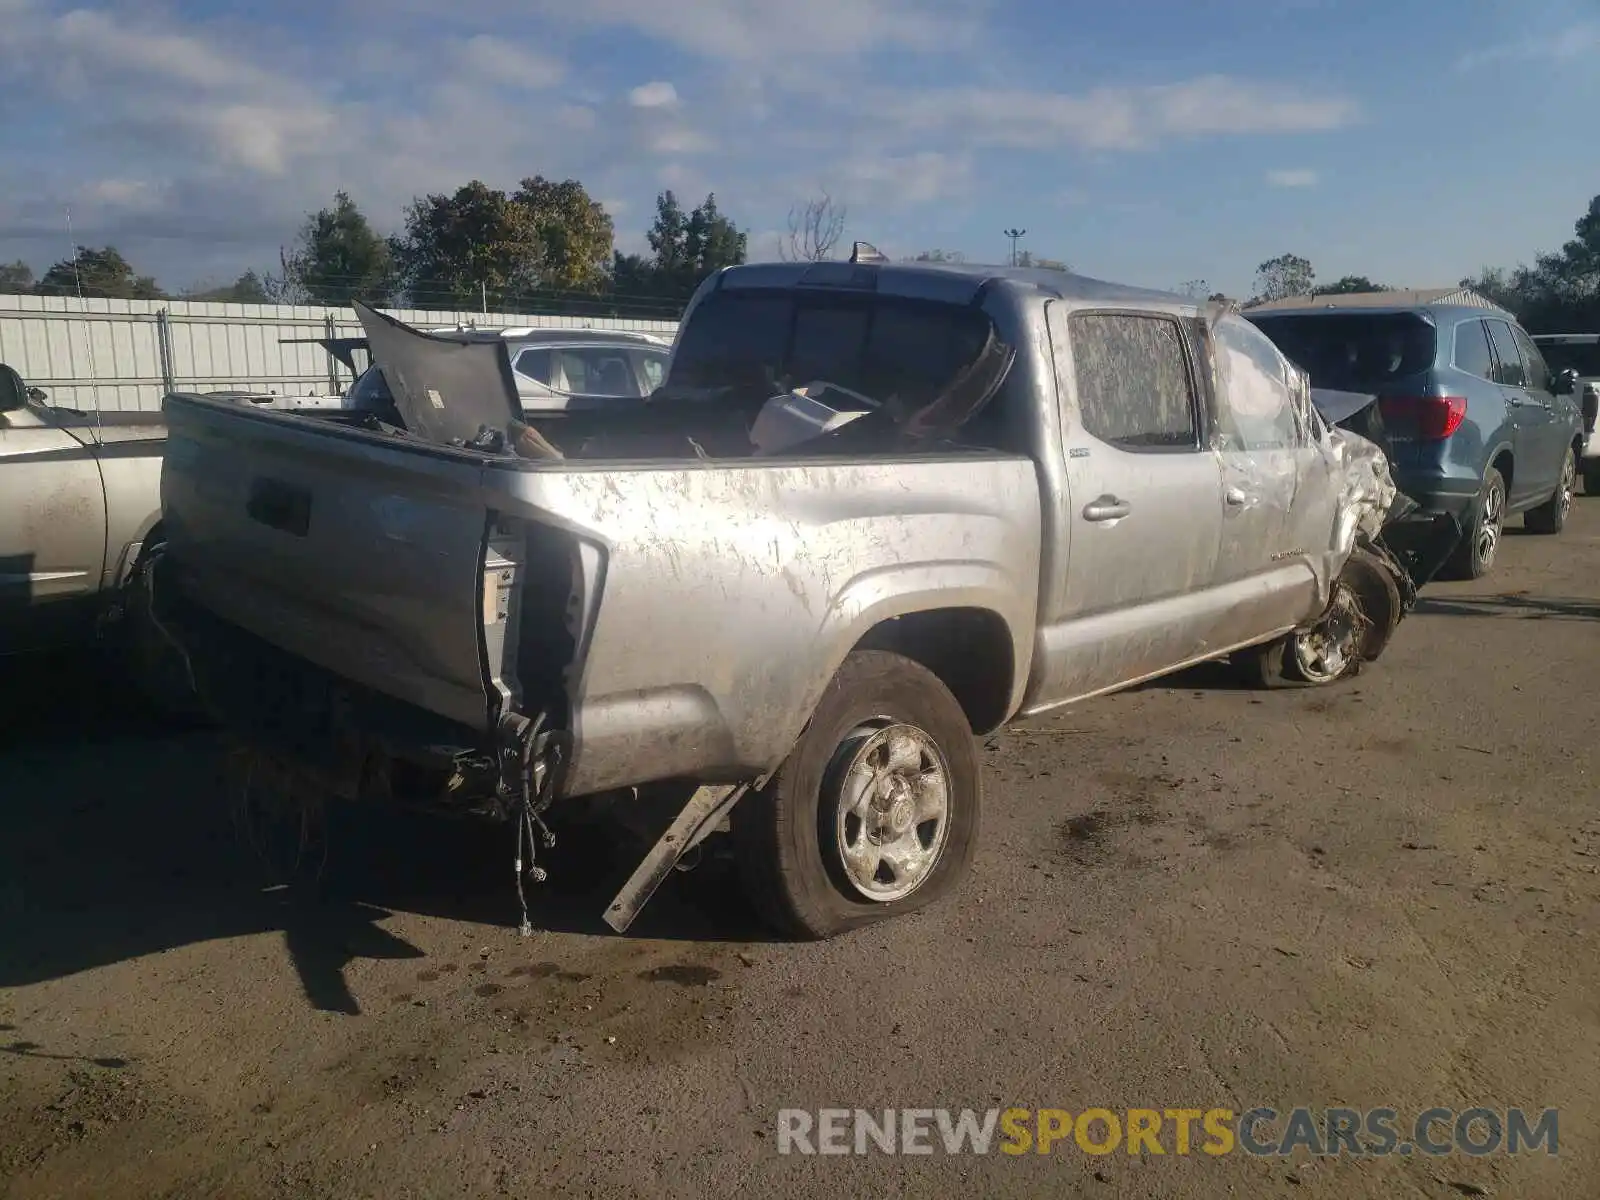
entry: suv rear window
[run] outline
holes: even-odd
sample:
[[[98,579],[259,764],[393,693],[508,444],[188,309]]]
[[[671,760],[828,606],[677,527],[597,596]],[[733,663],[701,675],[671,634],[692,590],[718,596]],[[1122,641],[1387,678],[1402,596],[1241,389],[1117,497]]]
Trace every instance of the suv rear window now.
[[[988,316],[970,307],[884,297],[831,293],[738,290],[714,293],[696,307],[682,332],[667,385],[691,388],[766,388],[771,395],[780,388],[824,380],[881,401],[894,395],[911,404],[930,403],[983,349],[991,328]]]
[[[1566,343],[1550,341],[1534,337],[1534,341],[1552,372],[1557,373],[1574,368],[1581,377],[1600,377],[1600,342],[1580,343]]]
[[[1428,370],[1435,362],[1437,335],[1433,324],[1412,313],[1337,313],[1290,316],[1253,315],[1242,314],[1266,334],[1291,361],[1307,372],[1314,388],[1357,392],[1373,390]]]

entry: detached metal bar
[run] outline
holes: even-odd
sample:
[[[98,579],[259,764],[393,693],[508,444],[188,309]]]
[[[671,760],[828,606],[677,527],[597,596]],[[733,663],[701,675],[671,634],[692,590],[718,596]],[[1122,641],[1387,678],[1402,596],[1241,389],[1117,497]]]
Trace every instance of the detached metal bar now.
[[[732,786],[702,786],[697,789],[671,824],[652,847],[616,896],[604,915],[605,923],[618,933],[625,932],[654,893],[686,853],[706,838],[750,788],[748,782]]]

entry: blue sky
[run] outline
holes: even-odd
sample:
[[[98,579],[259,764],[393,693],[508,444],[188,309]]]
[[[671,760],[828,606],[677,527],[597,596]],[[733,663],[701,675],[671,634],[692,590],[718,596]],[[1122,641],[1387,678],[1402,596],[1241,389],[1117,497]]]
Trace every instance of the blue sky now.
[[[824,189],[848,209],[848,233],[900,255],[938,246],[991,262],[1006,255],[1005,227],[1026,228],[1024,246],[1090,274],[1161,288],[1200,278],[1233,295],[1248,295],[1257,263],[1285,251],[1305,255],[1323,280],[1354,272],[1402,287],[1450,283],[1484,265],[1514,265],[1563,242],[1600,183],[1600,0],[1067,0],[470,0],[196,0],[0,1],[0,260],[26,259],[38,270],[66,253],[65,209],[79,241],[113,244],[170,288],[272,265],[305,213],[347,189],[381,229],[394,229],[409,198],[477,178],[508,188],[526,174],[579,178],[614,213],[621,249],[639,249],[659,189],[695,201],[714,189],[722,209],[751,234],[753,257],[773,257],[790,205]]]

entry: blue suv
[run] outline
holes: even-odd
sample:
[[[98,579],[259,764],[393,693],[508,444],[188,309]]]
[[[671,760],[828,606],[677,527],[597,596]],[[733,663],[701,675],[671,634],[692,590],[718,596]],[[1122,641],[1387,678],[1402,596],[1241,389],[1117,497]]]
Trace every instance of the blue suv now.
[[[1521,514],[1528,531],[1559,534],[1571,509],[1584,433],[1571,371],[1553,377],[1535,343],[1508,312],[1470,303],[1459,292],[1434,302],[1387,304],[1381,296],[1334,297],[1255,307],[1242,313],[1310,376],[1313,387],[1374,395],[1359,431],[1385,447],[1400,488],[1426,510],[1456,515],[1466,533],[1444,572],[1456,578],[1479,579],[1491,570],[1507,516]]]

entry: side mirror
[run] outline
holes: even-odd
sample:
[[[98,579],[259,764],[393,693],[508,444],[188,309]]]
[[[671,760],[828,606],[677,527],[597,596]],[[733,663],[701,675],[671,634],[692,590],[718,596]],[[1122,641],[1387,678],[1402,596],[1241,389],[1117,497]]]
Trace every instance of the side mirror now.
[[[1567,368],[1555,374],[1552,380],[1551,389],[1553,395],[1570,395],[1575,393],[1579,374],[1576,368]]]
[[[0,412],[18,411],[26,407],[28,398],[25,386],[19,374],[12,368],[4,364],[0,364]]]

